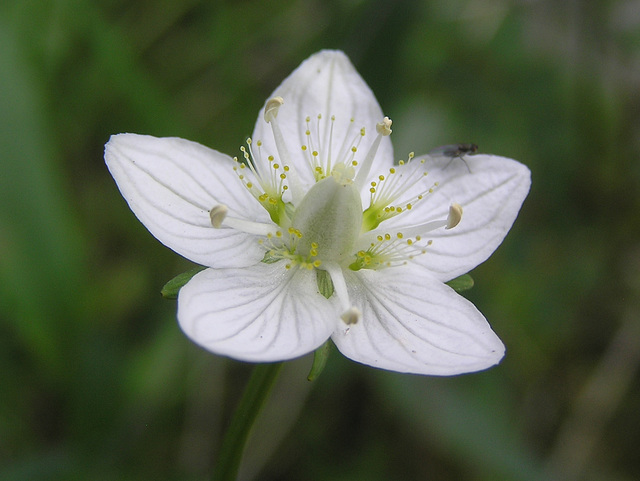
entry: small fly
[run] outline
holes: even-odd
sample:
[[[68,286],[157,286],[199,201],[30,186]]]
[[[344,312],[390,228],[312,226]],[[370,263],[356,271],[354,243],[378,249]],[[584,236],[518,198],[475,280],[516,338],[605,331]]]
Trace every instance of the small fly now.
[[[430,156],[451,158],[449,162],[445,168],[446,169],[453,160],[457,158],[462,160],[470,174],[471,171],[467,162],[464,156],[467,155],[471,155],[477,153],[478,149],[477,145],[473,143],[460,143],[458,144],[451,144],[439,147],[434,149],[429,152]]]

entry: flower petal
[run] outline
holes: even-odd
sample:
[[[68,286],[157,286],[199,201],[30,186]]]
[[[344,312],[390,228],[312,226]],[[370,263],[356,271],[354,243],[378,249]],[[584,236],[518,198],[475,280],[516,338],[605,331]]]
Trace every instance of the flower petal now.
[[[358,150],[357,160],[362,160],[376,137],[376,124],[382,121],[384,115],[373,93],[343,52],[326,50],[314,54],[300,65],[273,93],[271,97],[278,96],[284,98],[284,104],[279,110],[277,120],[296,169],[302,181],[309,185],[314,182],[310,169],[306,168],[301,149],[301,145],[308,145],[306,116],[311,118],[313,138],[325,147],[329,144],[329,139],[331,134],[331,148],[329,153],[326,148],[319,152],[325,158],[330,153],[333,162],[338,160],[360,139],[360,129],[364,126],[366,134]],[[276,155],[277,151],[270,126],[264,121],[264,107],[259,114],[253,135],[254,141],[262,140],[264,153]],[[387,168],[393,164],[393,150],[389,136],[382,138],[373,166],[372,173]],[[319,113],[322,117],[319,140],[314,127]],[[331,117],[336,116],[331,130]]]
[[[451,375],[482,370],[498,363],[504,354],[504,347],[483,316],[473,304],[457,294],[450,288],[426,273],[418,266],[407,265],[376,271],[363,270],[348,274],[347,282],[350,288],[351,300],[362,312],[362,318],[358,323],[343,327],[331,337],[344,355],[358,362],[380,368],[402,372],[435,375]]]
[[[254,236],[226,228],[217,229],[212,227],[208,211],[217,204],[228,205],[230,215],[254,221],[269,222],[268,216],[239,180],[233,170],[234,161],[227,156],[196,143],[177,138],[157,138],[150,136],[130,134],[112,135],[105,147],[105,158],[107,165],[123,196],[136,216],[158,240],[181,255],[197,263],[213,267],[240,267],[254,264],[262,258],[264,251],[258,244]]]
[[[476,155],[464,157],[472,169],[470,174],[461,159],[445,159],[434,165],[426,164],[430,174],[426,177],[439,184],[432,193],[426,195],[423,200],[416,203],[410,211],[384,222],[380,228],[397,230],[431,220],[447,218],[449,206],[455,202],[463,207],[462,221],[455,227],[449,230],[441,229],[425,234],[422,238],[434,240],[426,253],[415,257],[413,261],[429,270],[441,281],[447,281],[467,272],[486,260],[502,242],[515,220],[524,200],[528,194],[531,182],[529,169],[521,163],[507,158],[490,155]]]
[[[181,327],[188,337],[209,351],[244,361],[267,362],[291,359],[313,351],[329,338],[337,323],[338,315],[334,302],[328,300],[318,293],[315,272],[299,268],[285,269],[283,261],[273,264],[259,263],[253,266],[241,269],[208,269],[196,275],[180,292],[178,302],[178,319]]]

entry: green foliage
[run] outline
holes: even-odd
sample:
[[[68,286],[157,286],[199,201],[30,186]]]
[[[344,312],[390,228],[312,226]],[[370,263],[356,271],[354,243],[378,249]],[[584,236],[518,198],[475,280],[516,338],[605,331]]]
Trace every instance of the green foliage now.
[[[189,266],[152,238],[131,213],[105,168],[101,153],[110,134],[126,132],[185,137],[234,155],[252,130],[256,114],[269,93],[299,62],[321,47],[345,49],[394,122],[393,142],[398,159],[445,144],[474,141],[485,151],[516,158],[531,166],[534,186],[514,227],[499,250],[472,274],[480,282],[467,293],[508,347],[502,365],[481,374],[439,379],[379,372],[333,356],[311,388],[305,379],[311,357],[300,360],[302,385],[286,378],[256,439],[268,439],[249,448],[244,478],[384,481],[409,479],[630,480],[638,473],[639,392],[632,382],[638,359],[616,357],[616,331],[639,318],[640,146],[636,140],[640,94],[631,68],[640,54],[639,26],[622,0],[599,1],[568,9],[564,2],[378,1],[240,1],[9,0],[0,6],[0,376],[0,479],[200,480],[209,477],[222,432],[246,380],[247,366],[205,353],[179,333],[173,304],[159,300],[160,280]],[[638,336],[625,336],[626,352],[639,352]],[[590,391],[601,380],[617,380],[615,386]],[[581,415],[586,404],[594,424]],[[587,450],[580,440],[595,442]]]

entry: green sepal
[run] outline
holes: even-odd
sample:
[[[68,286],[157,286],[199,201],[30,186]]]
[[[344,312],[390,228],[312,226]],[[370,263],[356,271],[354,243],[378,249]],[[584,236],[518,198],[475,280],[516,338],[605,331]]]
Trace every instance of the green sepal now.
[[[328,359],[333,347],[333,342],[329,338],[324,344],[314,351],[314,357],[312,366],[307,378],[309,382],[317,379],[325,368]]]
[[[329,272],[324,270],[316,269],[316,275],[318,290],[325,298],[329,299],[333,295],[334,291],[334,286],[331,278]]]
[[[169,281],[165,284],[161,291],[162,296],[167,299],[177,299],[179,290],[194,276],[199,272],[206,268],[202,266],[198,266],[185,272],[178,275]]]
[[[465,291],[471,289],[474,285],[474,281],[472,277],[468,274],[464,274],[460,276],[445,283],[452,288],[457,292]]]

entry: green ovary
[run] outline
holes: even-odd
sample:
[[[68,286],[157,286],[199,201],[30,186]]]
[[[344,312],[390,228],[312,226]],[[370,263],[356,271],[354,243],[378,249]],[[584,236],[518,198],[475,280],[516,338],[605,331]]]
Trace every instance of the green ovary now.
[[[341,182],[330,176],[315,184],[308,192],[297,207],[291,224],[303,234],[297,246],[297,252],[303,255],[311,251],[312,243],[317,244],[317,258],[321,261],[336,262],[340,263],[348,258],[352,261],[354,253],[354,247],[361,231],[363,215],[359,192],[351,182]]]

